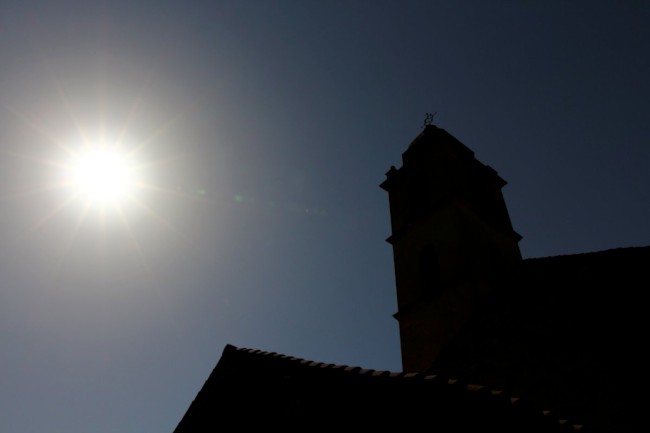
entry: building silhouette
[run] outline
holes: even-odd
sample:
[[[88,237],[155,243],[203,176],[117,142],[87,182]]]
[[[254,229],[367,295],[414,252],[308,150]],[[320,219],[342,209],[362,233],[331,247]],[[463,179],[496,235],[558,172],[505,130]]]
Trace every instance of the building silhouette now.
[[[630,247],[580,254],[523,259],[518,246],[521,237],[513,228],[501,190],[506,183],[495,170],[477,160],[472,151],[443,129],[428,124],[402,153],[402,168],[391,167],[380,186],[388,193],[392,230],[388,240],[393,250],[398,309],[394,316],[398,320],[403,371],[393,372],[322,363],[275,353],[226,345],[220,359],[173,433],[213,432],[237,422],[245,426],[274,427],[303,431],[324,428],[427,428],[442,432],[489,431],[512,432],[637,432],[643,428],[640,378],[647,365],[644,344],[648,318],[644,302],[650,266],[650,247]]]

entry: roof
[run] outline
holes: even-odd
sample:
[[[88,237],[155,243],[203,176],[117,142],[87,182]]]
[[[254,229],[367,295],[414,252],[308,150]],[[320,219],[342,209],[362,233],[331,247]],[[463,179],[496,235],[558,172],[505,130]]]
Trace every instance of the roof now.
[[[330,427],[348,427],[361,426],[365,428],[421,426],[423,422],[439,431],[448,432],[481,431],[520,432],[542,432],[591,431],[585,426],[560,417],[551,411],[531,405],[523,398],[500,390],[466,382],[447,376],[373,370],[350,366],[322,363],[271,352],[242,348],[227,344],[218,363],[173,433],[196,433],[218,431],[219,427],[238,422],[249,427],[257,426],[269,428],[278,427],[291,430]]]
[[[643,343],[647,340],[646,331],[650,325],[645,301],[650,267],[650,247],[629,247],[586,253],[527,259],[522,261],[520,269],[511,284],[484,304],[453,342],[441,354],[429,371],[453,375],[490,386],[498,386],[509,392],[526,395],[538,405],[551,408],[586,425],[597,425],[606,431],[637,431],[641,421],[635,418],[642,412],[637,396],[639,391],[638,377],[647,369],[648,358]]]

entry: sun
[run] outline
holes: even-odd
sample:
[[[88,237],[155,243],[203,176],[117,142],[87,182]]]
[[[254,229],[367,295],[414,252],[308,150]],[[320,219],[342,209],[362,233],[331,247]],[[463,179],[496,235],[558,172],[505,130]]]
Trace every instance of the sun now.
[[[65,184],[72,198],[76,201],[80,201],[87,207],[98,208],[104,210],[108,208],[122,208],[130,202],[135,201],[141,185],[141,180],[137,162],[132,154],[127,151],[116,146],[107,146],[102,144],[94,145],[88,144],[77,150],[70,151],[69,159],[65,166]]]

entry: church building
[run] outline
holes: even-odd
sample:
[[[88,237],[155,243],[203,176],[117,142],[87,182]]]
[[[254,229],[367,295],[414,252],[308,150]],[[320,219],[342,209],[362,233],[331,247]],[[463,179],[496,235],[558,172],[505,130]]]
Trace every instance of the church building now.
[[[494,169],[478,161],[471,150],[445,130],[429,123],[403,152],[401,168],[390,167],[380,187],[387,191],[392,229],[387,240],[393,250],[400,342],[403,372],[379,371],[302,359],[283,354],[227,345],[220,359],[173,433],[201,433],[230,429],[235,425],[307,431],[325,428],[424,428],[440,432],[496,431],[503,432],[637,432],[643,429],[641,401],[644,390],[639,380],[647,365],[644,344],[648,318],[644,302],[650,266],[650,247],[628,247],[588,253],[524,259],[518,247],[521,237],[513,228],[501,189],[507,184]]]

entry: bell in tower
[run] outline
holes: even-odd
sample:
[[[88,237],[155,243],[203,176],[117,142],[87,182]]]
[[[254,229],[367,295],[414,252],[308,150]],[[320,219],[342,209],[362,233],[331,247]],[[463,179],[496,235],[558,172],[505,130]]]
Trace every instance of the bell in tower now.
[[[391,221],[391,234],[387,241],[392,245],[396,282],[398,311],[394,316],[399,323],[403,371],[414,372],[426,370],[449,341],[458,333],[485,296],[508,283],[521,259],[518,243],[521,238],[513,229],[501,189],[507,184],[492,168],[479,162],[472,151],[443,129],[427,123],[423,131],[414,139],[402,155],[402,168],[391,167],[380,187],[388,192]]]

